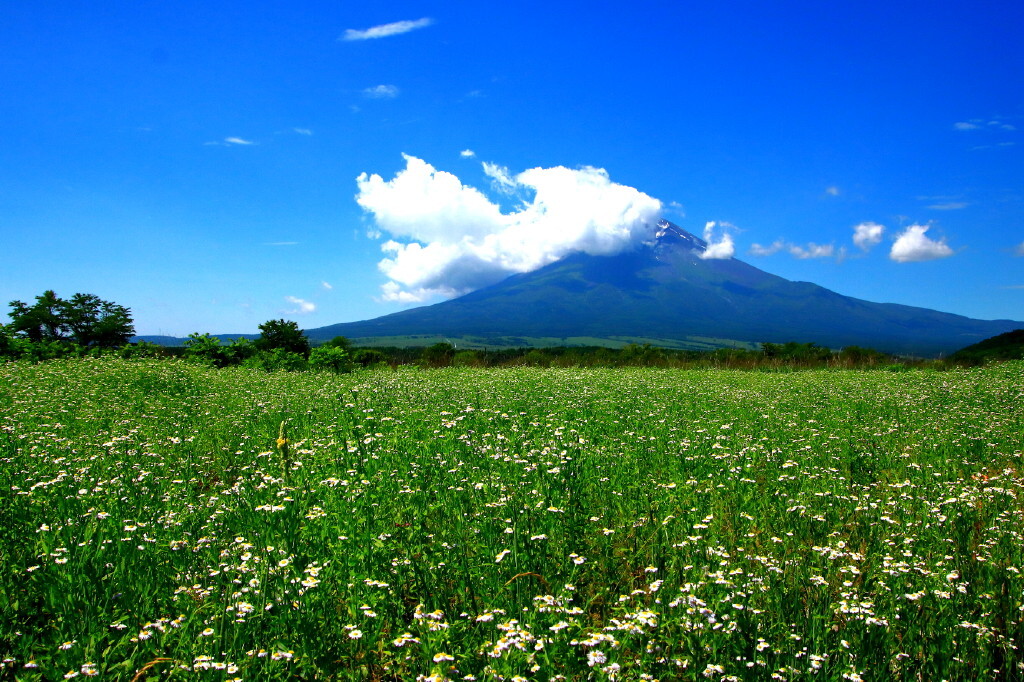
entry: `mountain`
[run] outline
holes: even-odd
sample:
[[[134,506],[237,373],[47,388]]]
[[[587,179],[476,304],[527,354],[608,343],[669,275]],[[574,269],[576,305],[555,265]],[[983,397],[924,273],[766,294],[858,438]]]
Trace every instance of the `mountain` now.
[[[454,299],[359,322],[337,324],[305,331],[312,340],[325,340],[340,335],[355,339],[425,335],[490,339],[520,337],[614,339],[644,339],[681,347],[738,342],[813,342],[833,349],[854,344],[900,354],[933,355],[951,352],[982,339],[1024,326],[1024,322],[1007,320],[983,321],[933,310],[889,303],[874,303],[845,296],[811,283],[788,281],[736,259],[703,259],[707,242],[666,221],[660,221],[654,240],[634,250],[610,256],[595,256],[577,253],[532,272],[514,275],[498,283]]]
[[[991,360],[1001,360],[1024,359],[1024,327],[990,338],[961,349],[952,355],[951,359],[969,362],[981,363]]]

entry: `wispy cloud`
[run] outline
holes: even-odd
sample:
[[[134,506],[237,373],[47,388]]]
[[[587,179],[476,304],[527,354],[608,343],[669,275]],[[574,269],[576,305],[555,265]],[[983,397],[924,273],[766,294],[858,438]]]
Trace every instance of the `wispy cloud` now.
[[[881,242],[885,229],[883,225],[868,221],[860,223],[854,227],[853,243],[863,251],[866,252],[876,245]]]
[[[294,133],[306,136],[314,135],[312,129],[295,127],[291,129]]]
[[[517,185],[507,167],[501,166],[495,163],[483,162],[482,165],[485,175],[492,179],[492,185],[494,189],[503,193],[511,193],[516,189]]]
[[[328,282],[326,281],[322,281],[321,284],[322,287],[327,290],[333,290],[334,287]]]
[[[703,231],[703,237],[708,247],[702,252],[698,253],[698,258],[709,260],[732,258],[736,252],[732,236],[728,231],[736,228],[729,223],[725,222],[708,221]]]
[[[838,187],[833,185],[826,188],[825,193],[826,195],[835,197],[840,195],[841,191]]]
[[[460,156],[463,158],[474,158],[476,155],[474,151],[470,149],[465,149],[460,152]]]
[[[313,303],[294,296],[284,296],[285,300],[297,307],[293,309],[285,311],[285,314],[298,315],[312,313],[316,311],[316,305]]]
[[[837,250],[833,244],[817,244],[811,241],[807,246],[789,245],[787,249],[790,254],[796,258],[804,260],[810,259],[829,258],[841,258],[845,257],[845,249],[841,248]]]
[[[843,246],[837,249],[833,244],[818,244],[810,241],[806,246],[790,243],[784,240],[777,240],[769,245],[753,244],[747,252],[753,256],[764,257],[773,255],[783,251],[798,259],[804,260],[828,258],[835,258],[840,261],[846,258],[846,250]]]
[[[1024,257],[1024,242],[1022,242],[1016,246],[1014,251],[1014,255],[1018,257]]]
[[[391,99],[396,98],[399,94],[399,88],[394,85],[388,84],[379,85],[367,88],[362,91],[363,96],[370,99]]]
[[[764,257],[770,256],[786,248],[786,243],[782,240],[777,240],[769,245],[762,245],[758,243],[753,243],[748,252],[751,256]]]
[[[957,210],[965,208],[969,205],[967,202],[957,201],[946,202],[938,203],[927,206],[928,209],[945,211],[950,210]]]
[[[958,121],[953,124],[953,130],[959,130],[963,131],[974,130],[999,130],[1007,132],[1012,132],[1018,128],[1015,125],[1007,122],[1000,117],[995,116],[990,119],[972,119],[968,121]]]
[[[433,19],[425,17],[417,20],[406,20],[374,26],[366,29],[347,29],[339,39],[345,41],[358,41],[382,38],[406,33],[429,26],[433,23]]]
[[[233,137],[227,137],[220,141],[210,141],[203,143],[206,146],[251,146],[259,144],[254,141],[232,136]]]
[[[910,225],[903,232],[899,234],[890,251],[890,258],[899,263],[929,261],[948,257],[954,254],[953,250],[945,243],[945,239],[933,240],[925,236],[930,226],[922,225]]]

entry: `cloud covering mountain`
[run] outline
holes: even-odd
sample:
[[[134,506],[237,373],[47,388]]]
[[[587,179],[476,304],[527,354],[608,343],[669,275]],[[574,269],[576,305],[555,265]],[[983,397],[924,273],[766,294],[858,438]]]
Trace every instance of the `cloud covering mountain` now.
[[[388,255],[377,266],[390,279],[382,288],[382,299],[412,303],[436,296],[452,297],[499,281],[512,274],[532,271],[575,252],[597,255],[613,255],[632,248],[651,237],[663,203],[637,189],[612,182],[606,170],[590,167],[571,169],[562,166],[530,169],[514,175],[499,165],[485,162],[482,167],[497,192],[519,199],[517,209],[507,212],[476,188],[418,158],[405,154],[406,167],[388,181],[379,175],[363,173],[357,179],[357,203],[373,217],[377,229],[391,237],[380,247]]]

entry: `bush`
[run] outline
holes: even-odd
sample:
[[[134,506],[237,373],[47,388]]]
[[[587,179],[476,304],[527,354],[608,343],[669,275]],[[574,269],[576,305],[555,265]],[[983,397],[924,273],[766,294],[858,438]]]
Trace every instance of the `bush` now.
[[[326,345],[311,350],[308,363],[310,369],[321,371],[330,371],[336,373],[347,373],[353,371],[354,363],[351,357],[344,347],[333,345]]]
[[[302,355],[279,348],[275,348],[267,351],[262,351],[245,360],[242,364],[243,367],[262,370],[270,372],[275,371],[302,371],[308,368],[306,358]]]

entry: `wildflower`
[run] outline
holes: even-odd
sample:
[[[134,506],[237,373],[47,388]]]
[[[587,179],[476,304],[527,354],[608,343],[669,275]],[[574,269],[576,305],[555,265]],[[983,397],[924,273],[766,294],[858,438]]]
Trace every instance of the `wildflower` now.
[[[601,650],[592,650],[587,653],[587,658],[588,666],[593,667],[597,665],[605,663],[607,659],[606,655]]]
[[[362,638],[363,634],[359,629],[353,629],[349,631],[348,636],[351,639],[358,639]]]
[[[511,550],[506,549],[501,552],[497,555],[495,559],[495,563],[501,563],[506,556],[511,553]]]
[[[201,636],[209,636],[214,634],[214,629],[208,627],[202,631]]]
[[[77,640],[73,640],[69,641],[66,641],[58,647],[61,650],[68,650],[72,648],[77,642]]]
[[[440,663],[446,661],[453,661],[455,660],[453,656],[449,654],[443,652],[439,652],[433,656],[433,661],[436,663]]]

